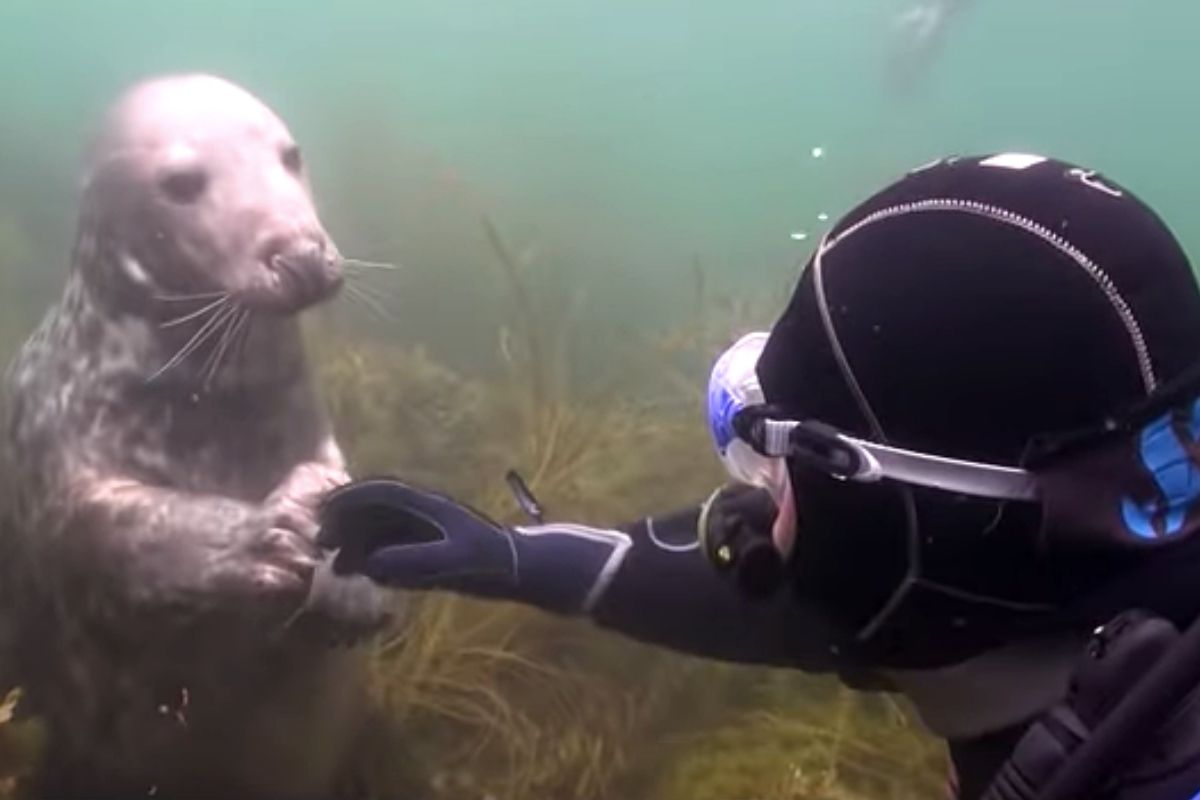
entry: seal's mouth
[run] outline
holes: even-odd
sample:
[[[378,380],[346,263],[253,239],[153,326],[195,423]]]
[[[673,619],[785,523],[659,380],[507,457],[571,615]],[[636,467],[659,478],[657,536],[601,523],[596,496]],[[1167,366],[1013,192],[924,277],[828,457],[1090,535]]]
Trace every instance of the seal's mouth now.
[[[338,260],[332,259],[314,262],[304,258],[277,255],[272,258],[269,267],[285,306],[296,312],[327,301],[336,295],[344,283]]]
[[[295,314],[331,299],[339,292],[344,283],[341,256],[331,244],[311,240],[300,243],[279,239],[270,239],[260,250],[259,258],[263,268],[260,281],[242,293],[241,302],[256,310],[285,315]]]

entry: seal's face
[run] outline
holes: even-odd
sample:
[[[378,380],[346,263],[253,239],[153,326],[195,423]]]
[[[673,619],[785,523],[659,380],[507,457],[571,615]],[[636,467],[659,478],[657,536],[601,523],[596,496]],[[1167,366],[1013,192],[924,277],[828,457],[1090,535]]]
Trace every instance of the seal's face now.
[[[161,297],[225,293],[240,306],[256,311],[290,314],[331,297],[341,285],[340,256],[315,212],[299,148],[282,120],[246,91],[215,77],[196,75],[154,80],[131,89],[114,106],[89,161],[84,198],[85,228],[90,228],[96,249],[108,255],[105,282],[116,280],[131,289]]]

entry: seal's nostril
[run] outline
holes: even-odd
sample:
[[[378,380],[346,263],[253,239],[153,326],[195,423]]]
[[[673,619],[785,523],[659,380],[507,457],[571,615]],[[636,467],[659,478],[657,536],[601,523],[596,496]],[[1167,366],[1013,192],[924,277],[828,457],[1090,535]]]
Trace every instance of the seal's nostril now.
[[[292,238],[281,234],[276,234],[264,240],[258,247],[257,255],[260,261],[271,270],[278,271],[283,267],[289,251]]]
[[[341,258],[333,244],[326,236],[317,234],[299,235],[293,232],[279,233],[264,239],[257,250],[257,256],[270,274],[277,302],[290,308],[303,308],[333,296],[342,288]]]

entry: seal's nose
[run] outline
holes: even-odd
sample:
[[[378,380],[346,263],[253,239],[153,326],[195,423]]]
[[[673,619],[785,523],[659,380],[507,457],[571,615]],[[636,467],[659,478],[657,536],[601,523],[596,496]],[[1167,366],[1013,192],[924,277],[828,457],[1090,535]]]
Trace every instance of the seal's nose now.
[[[326,300],[335,294],[341,288],[344,279],[340,267],[340,257],[328,239],[322,236],[299,237],[277,237],[268,240],[262,249],[260,258],[276,279],[284,304],[298,310]]]

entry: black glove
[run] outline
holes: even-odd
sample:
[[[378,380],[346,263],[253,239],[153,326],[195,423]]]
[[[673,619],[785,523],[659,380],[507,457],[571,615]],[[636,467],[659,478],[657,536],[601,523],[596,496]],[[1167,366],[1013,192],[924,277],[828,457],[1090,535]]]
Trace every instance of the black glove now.
[[[444,589],[465,594],[522,601],[558,613],[589,612],[610,582],[632,542],[625,532],[564,523],[507,528],[449,497],[389,479],[376,479],[349,484],[329,494],[320,513],[321,530],[317,542],[324,547],[338,550],[333,569],[339,574],[358,573],[384,585],[414,589]]]
[[[769,492],[757,487],[741,484],[731,484],[720,488],[705,502],[699,521],[699,534],[706,555],[716,568],[731,575],[741,592],[750,598],[766,598],[772,596],[784,582],[784,562],[772,540],[771,533],[777,510]]]

